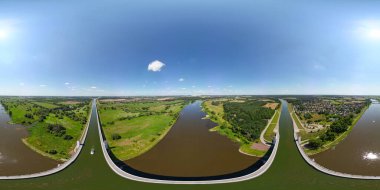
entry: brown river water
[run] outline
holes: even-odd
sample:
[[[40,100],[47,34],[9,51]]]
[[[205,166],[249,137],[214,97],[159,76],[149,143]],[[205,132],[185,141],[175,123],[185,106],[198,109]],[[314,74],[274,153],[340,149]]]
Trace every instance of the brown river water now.
[[[350,134],[341,142],[335,147],[326,151],[310,157],[314,158],[316,162],[325,167],[332,170],[351,174],[366,175],[375,175],[380,176],[380,104],[377,102],[373,102],[354,127]]]
[[[157,145],[147,152],[135,158],[125,161],[125,163],[136,170],[151,174],[167,176],[186,177],[196,177],[213,176],[233,173],[247,168],[255,163],[259,158],[243,154],[238,151],[239,145],[226,137],[221,135],[216,132],[211,132],[208,130],[217,125],[208,119],[203,119],[206,115],[201,108],[201,101],[197,101],[187,106],[181,111],[180,116],[169,132]]]
[[[26,174],[30,174],[45,171],[55,167],[60,163],[51,159],[45,157],[33,151],[22,142],[22,138],[28,137],[28,132],[26,127],[16,124],[9,124],[10,118],[8,114],[0,103],[0,176],[6,176]]]

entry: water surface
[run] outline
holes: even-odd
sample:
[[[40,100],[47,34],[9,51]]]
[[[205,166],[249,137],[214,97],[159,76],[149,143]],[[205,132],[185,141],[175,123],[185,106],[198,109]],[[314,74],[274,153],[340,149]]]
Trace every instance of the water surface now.
[[[312,157],[321,165],[332,170],[351,174],[368,175],[380,175],[380,108],[380,104],[375,101],[370,106],[347,137],[335,147],[331,149],[313,156]]]
[[[0,103],[0,176],[6,176],[26,174],[30,174],[45,171],[54,168],[60,163],[58,162],[43,156],[35,152],[25,145],[22,141],[22,139],[27,137],[28,133],[27,128],[21,125],[15,124],[9,124],[10,118],[8,114],[4,109],[4,108]]]
[[[180,116],[169,132],[157,145],[147,152],[135,158],[125,161],[126,164],[135,169],[146,173],[166,176],[187,177],[199,177],[220,175],[233,173],[247,168],[255,163],[259,158],[243,154],[238,151],[239,145],[226,137],[221,135],[216,132],[211,132],[208,130],[218,125],[208,119],[203,119],[206,115],[201,109],[201,101],[197,101],[187,106],[181,111]]]

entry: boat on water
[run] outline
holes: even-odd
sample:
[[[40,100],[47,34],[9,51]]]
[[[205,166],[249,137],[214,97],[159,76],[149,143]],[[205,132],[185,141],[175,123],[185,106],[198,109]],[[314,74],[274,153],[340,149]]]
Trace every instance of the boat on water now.
[[[93,149],[92,147],[90,154],[93,155],[95,151],[94,147]]]

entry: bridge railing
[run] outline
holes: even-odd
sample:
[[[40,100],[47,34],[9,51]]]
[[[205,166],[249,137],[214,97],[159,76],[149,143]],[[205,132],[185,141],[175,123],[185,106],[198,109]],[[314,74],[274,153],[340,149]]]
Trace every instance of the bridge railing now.
[[[297,131],[298,128],[293,116],[291,116],[293,124],[294,132],[294,137],[296,145],[300,153],[305,161],[311,166],[317,170],[327,174],[329,175],[346,178],[355,179],[362,179],[375,180],[380,179],[380,176],[370,176],[360,175],[350,174],[334,171],[330,169],[324,167],[320,165],[309,157],[305,152],[301,144],[301,138],[298,134]]]
[[[111,158],[108,153],[106,147],[105,140],[101,132],[101,127],[100,125],[98,111],[96,113],[97,122],[100,140],[102,151],[106,161],[110,167],[115,173],[124,178],[131,180],[142,182],[152,183],[165,184],[215,184],[230,183],[243,181],[252,179],[257,177],[261,175],[267,171],[273,162],[277,152],[279,145],[280,136],[277,130],[276,130],[276,134],[274,146],[271,154],[268,159],[260,168],[253,172],[249,174],[243,176],[226,179],[214,180],[192,181],[168,180],[153,179],[137,176],[129,173],[123,170],[116,165]],[[278,130],[279,125],[278,121],[276,128]]]

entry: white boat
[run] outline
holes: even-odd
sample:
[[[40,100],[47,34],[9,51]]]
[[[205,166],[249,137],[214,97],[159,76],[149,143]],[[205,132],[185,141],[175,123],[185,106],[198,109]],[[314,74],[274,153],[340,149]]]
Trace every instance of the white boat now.
[[[92,147],[90,154],[93,155],[95,151],[94,147],[93,149]]]

